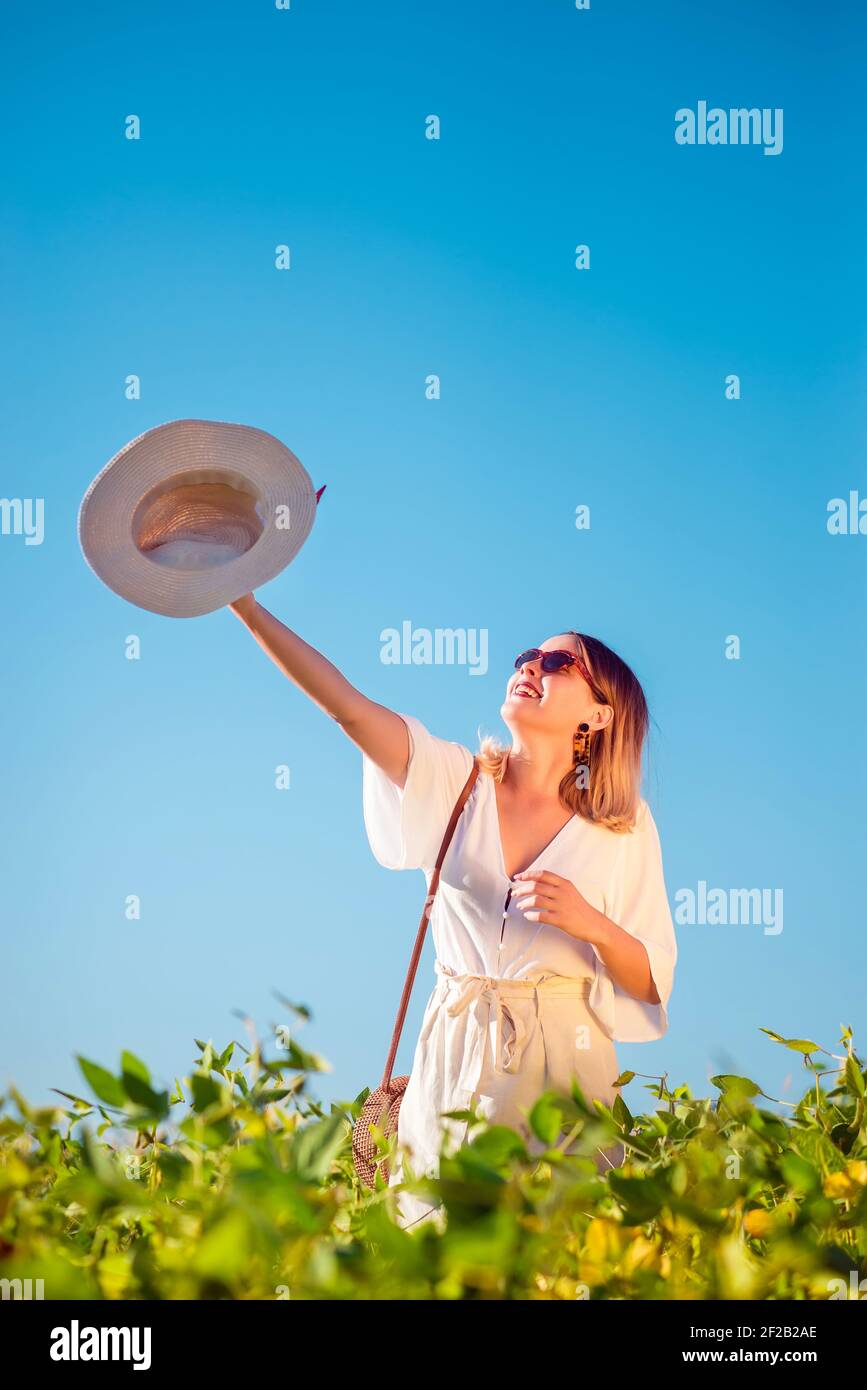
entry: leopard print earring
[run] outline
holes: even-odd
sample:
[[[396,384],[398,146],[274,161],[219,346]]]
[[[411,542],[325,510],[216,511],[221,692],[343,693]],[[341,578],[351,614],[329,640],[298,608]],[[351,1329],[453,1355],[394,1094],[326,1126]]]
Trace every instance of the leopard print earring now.
[[[590,739],[589,726],[586,722],[582,722],[573,736],[573,766],[577,777],[581,768],[586,768],[587,772],[583,776],[589,776],[590,762]]]

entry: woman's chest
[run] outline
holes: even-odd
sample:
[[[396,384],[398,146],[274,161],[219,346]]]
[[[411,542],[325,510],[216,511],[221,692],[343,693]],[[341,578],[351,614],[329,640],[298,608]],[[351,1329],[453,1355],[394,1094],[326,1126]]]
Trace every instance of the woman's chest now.
[[[600,910],[605,911],[605,901],[617,859],[617,837],[575,815],[564,820],[565,810],[559,815],[534,816],[513,806],[498,806],[494,781],[488,775],[481,776],[463,811],[441,871],[441,883],[452,906],[465,910],[468,915],[500,919],[506,905],[510,911],[518,910],[513,898],[507,902],[514,874],[523,870],[547,869],[568,879]]]
[[[491,798],[503,868],[509,879],[533,865],[548,849],[553,847],[575,817],[568,814],[561,803],[552,808],[549,802],[539,806],[524,802],[518,802],[500,786],[494,784]]]

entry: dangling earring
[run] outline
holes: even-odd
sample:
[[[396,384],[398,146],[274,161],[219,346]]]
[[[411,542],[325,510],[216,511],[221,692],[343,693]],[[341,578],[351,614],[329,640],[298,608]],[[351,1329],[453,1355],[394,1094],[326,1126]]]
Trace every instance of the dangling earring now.
[[[576,773],[576,779],[581,776],[579,769],[586,768],[584,785],[586,786],[586,778],[589,774],[590,764],[590,739],[589,726],[586,722],[582,722],[573,736],[573,767]]]

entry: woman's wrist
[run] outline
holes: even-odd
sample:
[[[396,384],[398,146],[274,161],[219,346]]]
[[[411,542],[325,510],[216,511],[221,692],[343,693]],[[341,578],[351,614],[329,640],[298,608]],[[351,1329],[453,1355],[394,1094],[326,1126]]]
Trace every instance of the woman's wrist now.
[[[231,609],[235,614],[246,626],[250,627],[259,607],[258,603],[253,593],[241,597],[229,605]]]
[[[584,899],[581,914],[582,939],[597,947],[605,948],[610,946],[614,936],[620,929],[604,914],[590,904]]]

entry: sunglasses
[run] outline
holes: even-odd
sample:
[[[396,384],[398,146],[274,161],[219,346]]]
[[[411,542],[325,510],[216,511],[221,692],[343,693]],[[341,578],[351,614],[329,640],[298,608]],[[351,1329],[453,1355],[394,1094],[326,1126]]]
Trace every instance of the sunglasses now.
[[[574,653],[566,650],[558,649],[544,651],[540,649],[532,648],[521,653],[515,661],[515,669],[520,669],[525,662],[537,662],[543,672],[552,673],[570,666],[574,665],[589,685],[594,689],[594,684],[590,675],[580,658]]]

